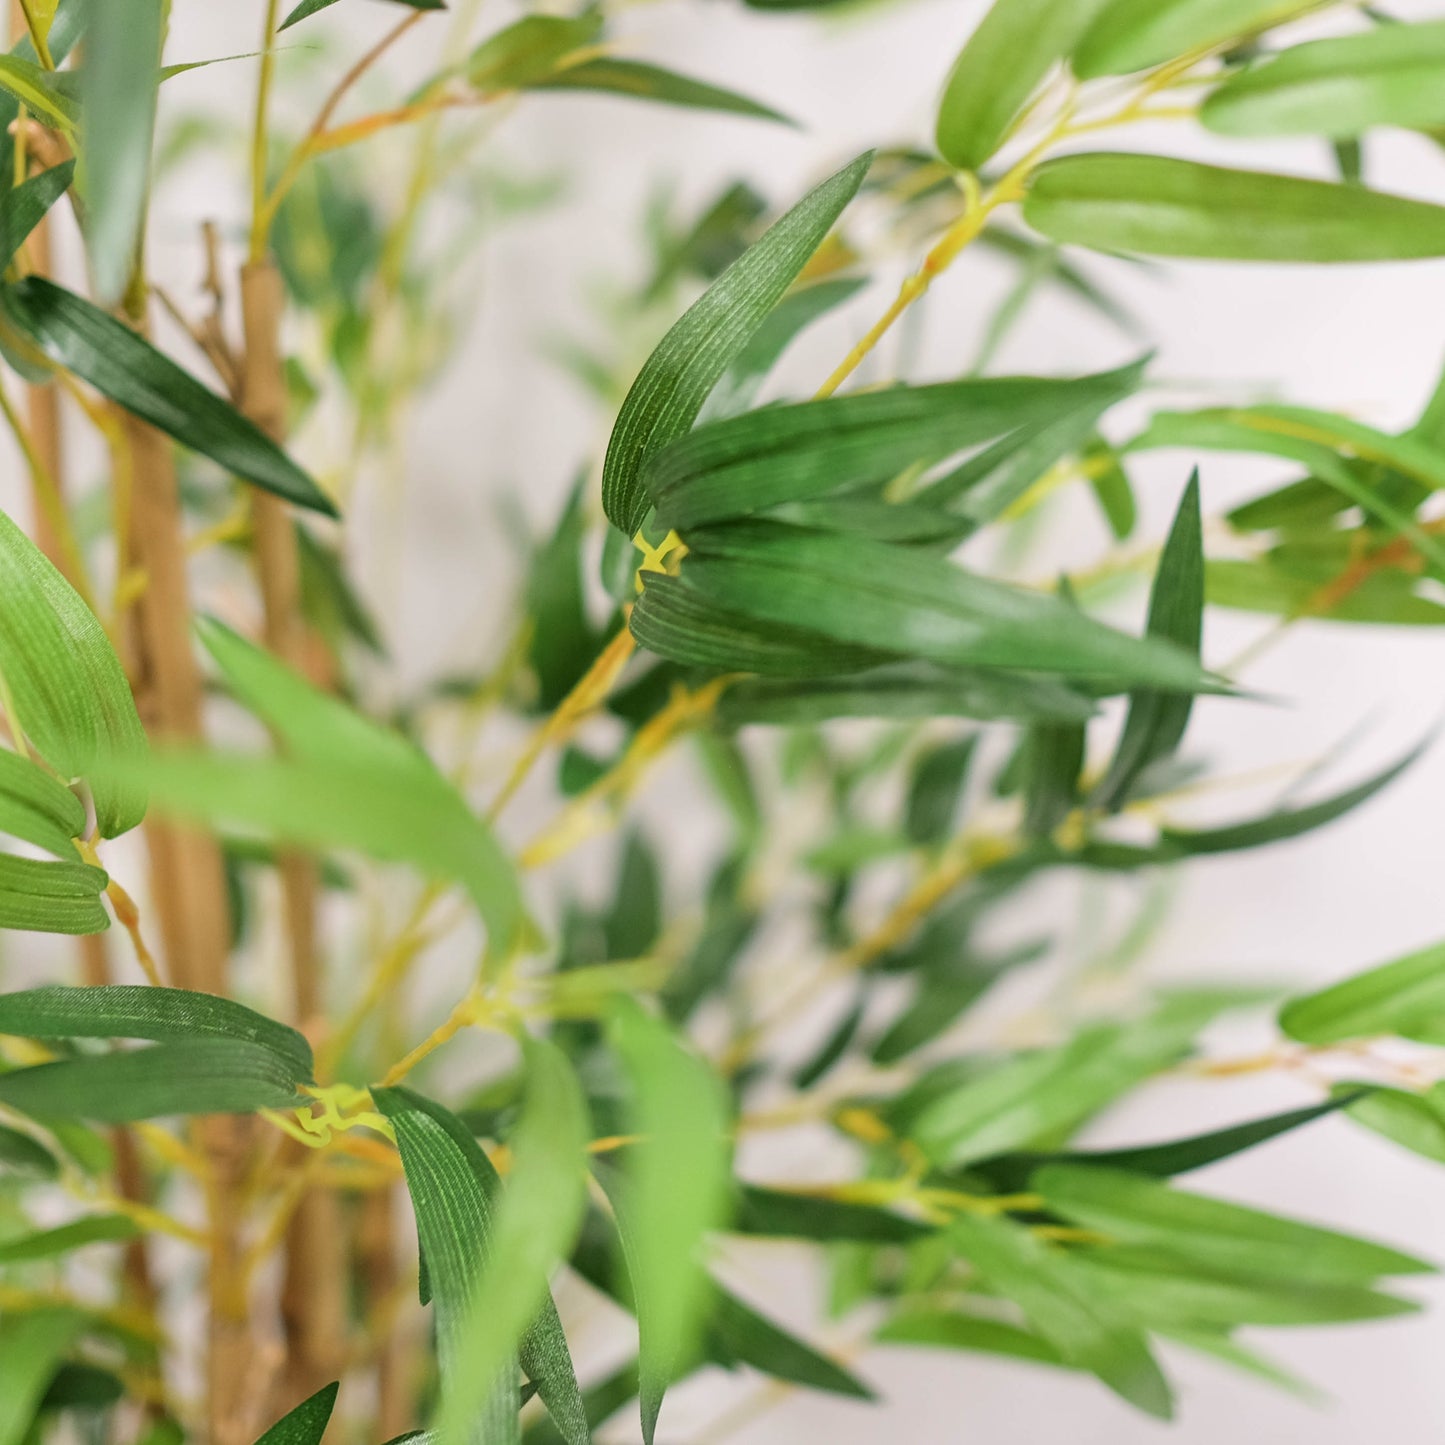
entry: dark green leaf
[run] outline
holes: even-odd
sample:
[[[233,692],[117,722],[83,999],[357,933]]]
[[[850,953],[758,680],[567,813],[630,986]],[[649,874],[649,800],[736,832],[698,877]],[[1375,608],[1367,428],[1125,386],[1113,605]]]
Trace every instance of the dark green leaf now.
[[[683,107],[718,111],[789,124],[793,123],[779,112],[740,94],[643,62],[607,57],[598,57],[564,67],[530,83],[530,89],[596,91]]]
[[[257,1445],[320,1445],[332,1413],[340,1384],[332,1382],[299,1404],[267,1430],[257,1441]]]
[[[1167,639],[1200,655],[1205,591],[1205,569],[1198,475],[1196,470],[1182,498],[1162,554],[1151,595],[1147,629],[1148,635]],[[1132,695],[1125,725],[1107,773],[1091,800],[1103,809],[1113,811],[1121,805],[1147,768],[1174,753],[1185,733],[1193,701],[1188,695],[1142,692]]]
[[[951,834],[968,776],[969,769],[978,741],[976,733],[934,746],[921,755],[915,764],[905,805],[905,830],[912,841],[921,845],[934,845],[942,842]]]
[[[931,1227],[884,1208],[799,1192],[744,1185],[740,1193],[734,1224],[735,1232],[748,1235],[802,1239],[824,1242],[909,1243],[933,1233]]]
[[[216,1113],[247,1113],[264,1107],[285,1108],[297,1105],[294,1070],[272,1050],[243,1040],[204,1039],[153,1045],[144,1049],[78,1057],[0,1074],[0,1102],[35,1116],[75,1117],[99,1123],[122,1123],[163,1116]]]
[[[8,1126],[0,1126],[0,1171],[42,1179],[55,1179],[59,1172],[59,1165],[56,1159],[41,1143],[30,1136]]]
[[[1100,250],[1225,260],[1328,263],[1405,260],[1445,255],[1445,207],[1349,185],[1267,173],[1231,170],[1163,156],[1091,153],[1047,161],[1036,174],[1023,211],[1028,223],[1054,240]]]
[[[488,37],[471,52],[463,68],[469,83],[481,90],[506,90],[524,87],[540,81],[555,70],[559,62],[576,50],[594,43],[602,33],[602,15],[600,10],[588,10],[577,16],[527,15]]]
[[[858,1376],[760,1314],[728,1291],[717,1288],[709,1324],[709,1337],[711,1352],[725,1361],[747,1364],[773,1378],[809,1388],[854,1399],[871,1400],[875,1395]]]
[[[117,1215],[95,1215],[39,1232],[0,1241],[0,1265],[52,1258],[90,1244],[130,1240],[138,1234],[138,1227],[131,1219]]]
[[[337,0],[302,0],[286,16],[277,29],[282,30],[334,4]],[[442,10],[446,8],[443,0],[397,0],[397,2],[418,10]]]
[[[209,390],[123,323],[78,296],[42,278],[33,275],[5,289],[4,306],[10,321],[54,363],[69,370],[125,409],[242,478],[295,503],[334,516],[333,502],[268,437],[218,395]]]
[[[68,161],[30,177],[6,192],[0,202],[0,270],[7,269],[21,246],[40,221],[70,186],[75,168],[74,161]]]
[[[730,266],[668,332],[642,368],[620,410],[608,445],[603,474],[603,502],[609,519],[629,538],[641,527],[649,504],[639,474],[645,458],[688,430],[709,393],[779,301],[862,183],[872,153],[859,158],[813,191]]]
[[[38,1407],[40,1411],[74,1410],[97,1411],[109,1409],[125,1396],[124,1382],[110,1371],[87,1363],[65,1362],[54,1374]]]

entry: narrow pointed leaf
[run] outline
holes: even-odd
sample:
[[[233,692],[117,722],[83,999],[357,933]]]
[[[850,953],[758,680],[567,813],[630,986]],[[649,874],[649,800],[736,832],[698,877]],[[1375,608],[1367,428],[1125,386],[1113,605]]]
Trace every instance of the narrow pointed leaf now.
[[[1159,65],[1194,52],[1253,35],[1319,7],[1323,0],[1112,0],[1085,34],[1073,58],[1074,71],[1082,78],[1123,74]]]
[[[33,275],[5,289],[4,306],[10,320],[48,358],[90,384],[115,403],[249,482],[300,505],[334,516],[334,504],[294,462],[245,417],[124,324],[82,298],[42,278]]]
[[[939,1310],[909,1310],[888,1320],[873,1336],[876,1343],[906,1345],[965,1350],[1026,1360],[1035,1363],[1069,1367],[1058,1349],[1041,1336],[1013,1325],[979,1316]]]
[[[1047,161],[1036,174],[1023,210],[1027,223],[1054,240],[1105,251],[1219,260],[1310,263],[1377,262],[1445,256],[1445,207],[1349,185],[1260,172],[1233,170],[1162,156],[1092,153]]]
[[[936,145],[947,162],[962,169],[977,170],[996,152],[1025,103],[1055,64],[1067,58],[1107,0],[996,0],[955,61],[946,82],[936,121]]]
[[[56,83],[53,72],[46,71],[32,59],[16,54],[0,55],[0,87],[52,127],[73,136],[80,120],[79,106]]]
[[[285,17],[277,29],[284,30],[304,19],[335,4],[338,0],[301,0]],[[396,0],[396,2],[417,10],[442,10],[446,8],[444,0]]]
[[[734,1224],[735,1231],[745,1235],[812,1240],[822,1242],[910,1243],[933,1233],[932,1227],[879,1206],[856,1203],[800,1192],[744,1185],[740,1193]]]
[[[339,1383],[332,1383],[324,1387],[295,1407],[261,1436],[255,1445],[319,1445],[328,1425],[339,1389]]]
[[[560,62],[575,51],[598,40],[602,32],[602,16],[599,10],[590,10],[576,16],[527,15],[487,37],[469,55],[463,68],[468,82],[481,90],[508,90],[527,86],[543,79],[556,69]]]
[[[85,1119],[97,1123],[123,1123],[165,1116],[217,1113],[248,1113],[263,1107],[284,1108],[297,1104],[294,1070],[272,1050],[241,1040],[201,1039],[153,1045],[143,1049],[84,1056],[0,1074],[0,1103],[36,1116]]]
[[[872,1389],[854,1372],[758,1312],[729,1291],[717,1287],[708,1328],[710,1353],[721,1363],[744,1363],[772,1378],[841,1397],[867,1401],[876,1398]]]
[[[20,1263],[52,1258],[92,1244],[126,1241],[137,1236],[140,1227],[133,1221],[120,1215],[95,1215],[39,1232],[0,1241],[0,1265]]]
[[[75,170],[75,161],[68,161],[30,177],[5,193],[0,202],[0,270],[7,269],[18,251],[35,227],[70,186]]]
[[[611,57],[598,57],[564,67],[530,84],[529,89],[595,91],[682,107],[717,111],[788,124],[793,123],[780,112],[738,93],[647,63]]]
[[[84,1329],[85,1317],[75,1310],[59,1308],[9,1312],[0,1323],[0,1359],[4,1359],[4,1382],[0,1392],[0,1445],[21,1445],[32,1436],[33,1416],[55,1371]]]
[[[1205,564],[1197,471],[1186,488],[1161,557],[1151,593],[1147,634],[1169,640],[1200,655],[1205,593]],[[1094,794],[1093,803],[1109,811],[1121,805],[1146,768],[1174,753],[1184,735],[1194,700],[1188,695],[1142,692],[1132,695],[1124,729],[1106,775]]]
[[[72,841],[85,831],[85,808],[79,798],[52,775],[31,760],[12,752],[0,751],[0,830],[52,853],[63,860],[74,862],[76,852]]]
[[[642,368],[620,410],[608,446],[603,473],[603,503],[609,519],[629,538],[641,527],[649,504],[639,475],[644,458],[689,429],[712,388],[790,286],[860,186],[872,157],[870,152],[815,188],[724,272],[670,330]]]
[[[1279,1017],[1280,1027],[1291,1038],[1310,1044],[1339,1043],[1382,1035],[1395,1035],[1435,1043],[1445,1042],[1445,944],[1435,944],[1286,1004]]]
[[[1420,1094],[1394,1089],[1373,1087],[1359,1088],[1348,1084],[1336,1086],[1352,1120],[1397,1144],[1437,1163],[1445,1163],[1445,1090],[1438,1084]]]

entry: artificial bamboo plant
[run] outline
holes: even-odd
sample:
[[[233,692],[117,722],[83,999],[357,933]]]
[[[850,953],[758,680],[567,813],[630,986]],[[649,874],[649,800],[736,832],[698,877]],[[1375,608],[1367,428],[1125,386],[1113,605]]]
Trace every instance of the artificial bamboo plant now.
[[[1157,880],[1202,855],[1263,848],[1335,822],[1390,784],[1414,756],[1313,799],[1201,828],[1187,727],[1194,707],[1262,707],[1267,668],[1247,682],[1203,646],[1207,606],[1352,626],[1439,626],[1445,390],[1401,434],[1297,404],[1163,410],[1146,357],[1086,376],[997,376],[992,354],[1034,291],[1067,293],[1120,323],[1087,253],[1283,264],[1445,257],[1445,207],[1368,184],[1365,143],[1381,127],[1445,139],[1445,25],[1329,0],[996,0],[941,81],[934,134],[846,159],[793,204],[775,208],[744,181],[682,220],[663,206],[650,219],[655,269],[605,302],[610,353],[557,342],[554,351],[597,393],[611,428],[553,525],[530,543],[524,584],[471,650],[473,670],[398,682],[387,623],[351,574],[347,516],[386,477],[408,404],[456,358],[454,265],[419,240],[486,190],[490,206],[546,203],[487,174],[485,139],[559,93],[732,113],[763,129],[786,118],[712,78],[681,75],[636,58],[643,48],[608,5],[505,22],[409,0],[369,48],[337,23],[363,0],[258,0],[253,108],[232,117],[249,230],[205,228],[194,246],[200,305],[147,265],[146,225],[158,176],[189,143],[230,155],[229,137],[167,113],[169,0],[17,0],[10,53],[0,57],[0,405],[13,442],[14,481],[0,517],[0,1440],[381,1441],[410,1431],[494,1444],[665,1438],[666,1392],[706,1368],[869,1401],[879,1390],[870,1344],[974,1352],[1092,1374],[1131,1406],[1168,1417],[1172,1389],[1154,1354],[1173,1345],[1272,1373],[1239,1328],[1391,1316],[1413,1307],[1380,1283],[1431,1266],[1385,1245],[1197,1191],[1186,1176],[1333,1112],[1445,1163],[1445,943],[1287,1001],[1201,979],[1197,988],[1120,987],[1160,897]],[[1163,1074],[1235,1067],[1201,1049],[1201,1034],[1226,1010],[1271,1009],[1278,1041],[1262,1065],[1296,1070],[1315,1096],[1284,1114],[1242,1117],[1232,1127],[1103,1151],[1076,1141],[1108,1109]],[[1047,874],[1125,875],[1140,915],[1111,955],[1069,980],[1026,1046],[979,1041],[974,1008],[1045,966],[1057,936],[1000,947],[994,920],[1014,915]],[[891,374],[876,347],[934,281],[981,247],[1018,269],[975,365],[963,376]],[[790,1331],[727,1284],[727,1259],[747,1239],[810,1249],[845,1351]],[[1334,180],[1140,154],[1133,126],[1316,140]],[[1011,540],[1066,489],[1091,489],[1112,542],[1047,580],[1003,574]],[[1181,457],[1172,524],[1159,546],[1137,537],[1131,458],[1152,448]],[[328,24],[344,55],[314,98],[316,61],[298,70],[291,105],[312,105],[299,130],[278,119],[278,50]],[[1278,463],[1276,485],[1218,517],[1210,506],[1210,457],[1238,451]],[[750,1138],[787,1129],[831,1140],[828,1172],[759,1172]],[[850,317],[856,345],[811,383],[779,359],[806,328]],[[420,85],[392,87],[384,60],[395,42],[430,25],[448,34],[445,63]],[[663,756],[690,750],[696,786],[660,823],[643,805]],[[579,1317],[600,1309],[626,1354],[574,1368]],[[407,140],[410,183],[400,195],[360,164],[367,146]],[[670,871],[667,829],[715,840],[707,878]],[[885,310],[869,267],[890,250],[913,269]],[[1148,593],[1142,627],[1103,620],[1120,582]],[[575,858],[612,859],[600,902]],[[429,966],[459,939],[466,976]]]

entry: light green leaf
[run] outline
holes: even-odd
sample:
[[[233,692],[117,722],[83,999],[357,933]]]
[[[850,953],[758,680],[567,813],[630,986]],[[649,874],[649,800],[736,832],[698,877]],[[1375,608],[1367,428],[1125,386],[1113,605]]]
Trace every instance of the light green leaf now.
[[[996,0],[954,62],[945,86],[936,121],[936,145],[948,163],[965,170],[978,170],[999,148],[1024,104],[1056,63],[1067,58],[1107,0]]]
[[[53,60],[58,66],[63,62],[78,39],[89,17],[89,0],[61,0],[52,17],[47,42]],[[13,91],[0,83],[0,190],[10,187],[15,182],[14,143],[11,127],[18,117],[20,101]],[[26,32],[10,52],[11,57],[23,62],[34,63],[37,58],[30,36]]]
[[[376,1107],[393,1122],[418,1216],[418,1229],[431,1283],[438,1267],[453,1269],[455,1251],[462,1251],[467,1271],[480,1271],[481,1261],[466,1250],[468,1240],[479,1241],[478,1248],[490,1248],[494,1212],[503,1186],[489,1159],[460,1120],[439,1105],[407,1089],[371,1090]],[[518,1359],[540,1394],[567,1445],[588,1445],[587,1417],[556,1308],[548,1295],[519,1345]],[[440,1330],[460,1329],[475,1274],[469,1273],[436,1286]],[[490,1404],[487,1418],[499,1420],[504,1431],[510,1431],[516,1412],[505,1418],[499,1405],[494,1418]],[[427,1240],[443,1230],[444,1252],[438,1257]],[[432,1296],[424,1289],[424,1302]]]
[[[75,134],[80,119],[79,108],[57,85],[53,73],[45,70],[31,59],[15,54],[0,56],[0,88],[8,92],[46,123],[70,136]]]
[[[888,1320],[873,1336],[876,1343],[955,1349],[998,1355],[1058,1366],[1067,1366],[1058,1349],[1042,1336],[1003,1322],[979,1316],[941,1310],[908,1309]]]
[[[1280,1026],[1289,1037],[1311,1044],[1330,1044],[1387,1034],[1445,1044],[1445,944],[1435,944],[1286,1004],[1279,1016]]]
[[[32,1115],[77,1118],[99,1123],[123,1123],[163,1116],[217,1113],[248,1113],[257,1109],[294,1107],[298,1102],[294,1069],[271,1049],[241,1040],[204,1038],[149,1046],[143,1049],[77,1057],[0,1074],[0,1102]]]
[[[86,219],[85,234],[98,300],[112,306],[124,291],[137,260],[137,250],[147,199],[156,114],[156,97],[162,41],[164,0],[107,0],[94,6],[81,82]]]
[[[255,1445],[320,1445],[332,1413],[340,1384],[332,1382],[295,1407],[266,1431]]]
[[[629,1001],[617,1004],[611,1034],[633,1092],[631,1129],[642,1141],[627,1152],[621,1214],[628,1220],[628,1258],[639,1322],[643,1438],[651,1445],[664,1393],[682,1364],[692,1357],[701,1327],[708,1286],[699,1255],[705,1233],[723,1223],[728,1173],[727,1110],[717,1079],[666,1028]]]
[[[1340,1094],[1351,1094],[1354,1100],[1347,1105],[1347,1113],[1359,1124],[1415,1153],[1438,1163],[1445,1163],[1445,1088],[1438,1084],[1419,1094],[1397,1089],[1342,1084],[1335,1087]]]
[[[86,777],[90,782],[101,836],[114,837],[136,826],[145,813],[145,791],[139,784],[97,776],[113,763],[133,763],[145,754],[145,738],[123,669],[100,623],[63,576],[9,517],[0,512],[0,675],[14,707],[11,726],[26,733],[47,762],[65,777]]]
[[[0,830],[43,849],[66,861],[75,861],[74,840],[83,834],[85,826],[85,809],[79,798],[52,775],[31,760],[12,752],[0,751]]]
[[[7,269],[21,246],[40,221],[71,185],[76,163],[68,161],[30,177],[7,191],[0,201],[0,270]]]
[[[948,1227],[951,1242],[989,1285],[1015,1302],[1034,1329],[1056,1348],[1066,1363],[1092,1372],[1129,1403],[1161,1419],[1171,1418],[1173,1406],[1170,1389],[1141,1334],[1113,1314],[1076,1273],[1072,1260],[1032,1235],[1026,1228],[1005,1218],[963,1214]]]
[[[302,0],[288,13],[278,27],[278,31],[282,31],[304,19],[334,4],[337,0]],[[446,8],[444,0],[397,0],[397,2],[418,10],[442,10]]]
[[[1173,690],[1211,690],[1216,687],[1187,653],[1166,642],[1128,637],[1092,620],[1060,599],[972,574],[944,560],[864,538],[811,533],[768,522],[744,522],[692,531],[682,571],[684,583],[709,603],[778,627],[805,629],[848,646],[905,652],[950,667],[985,667],[1107,679],[1109,686],[1153,686]]]
[[[1382,1245],[1240,1206],[1180,1191],[1136,1173],[1072,1165],[1049,1165],[1034,1173],[1030,1190],[1041,1195],[1050,1211],[1119,1242],[1159,1249],[1207,1268],[1305,1283],[1366,1284],[1383,1275],[1431,1272],[1431,1265]]]
[[[503,1387],[506,1369],[544,1302],[550,1303],[547,1275],[570,1251],[585,1206],[586,1146],[589,1136],[585,1103],[566,1057],[552,1044],[530,1040],[526,1047],[526,1091],[520,1119],[508,1142],[515,1162],[496,1207],[487,1254],[458,1335],[456,1349],[461,1368],[444,1373],[439,1428],[442,1439],[464,1439],[470,1422],[490,1412],[488,1394],[501,1387],[505,1403],[515,1408],[515,1396],[510,1386]],[[562,1359],[554,1362],[575,1383],[564,1339],[556,1340]],[[586,1441],[585,1419],[580,1422],[580,1438]]]
[[[550,74],[562,60],[573,52],[596,41],[602,33],[603,16],[600,10],[588,10],[577,16],[527,15],[498,31],[480,43],[469,55],[463,67],[468,82],[479,90],[510,90],[530,85]]]
[[[598,57],[564,67],[530,83],[529,89],[596,91],[683,107],[717,111],[792,125],[792,121],[780,112],[738,93],[646,63],[611,57]]]
[[[158,1042],[198,1039],[239,1040],[271,1050],[289,1068],[296,1083],[312,1081],[312,1051],[305,1037],[296,1030],[229,999],[192,991],[152,986],[107,985],[87,987],[54,986],[0,994],[0,1033],[36,1038],[78,1038],[137,1039]]]
[[[1162,554],[1151,593],[1147,633],[1173,642],[1199,656],[1201,646],[1205,585],[1205,573],[1198,475],[1196,470],[1186,488]],[[1107,772],[1090,801],[1110,812],[1121,805],[1148,766],[1174,754],[1184,735],[1194,700],[1188,695],[1142,692],[1132,695],[1124,728]]]
[[[31,276],[4,289],[3,301],[9,319],[50,361],[69,370],[125,409],[237,475],[299,505],[334,516],[335,505],[285,453],[228,402],[208,389],[123,323],[78,296],[40,277]]]
[[[1405,572],[1381,570],[1364,579],[1345,596],[1328,598],[1322,581],[1293,575],[1265,561],[1211,560],[1206,567],[1206,589],[1209,605],[1287,618],[1311,616],[1336,622],[1408,626],[1445,626],[1445,607],[1416,592],[1418,578]]]
[[[111,922],[99,899],[109,881],[104,871],[78,861],[54,862],[0,854],[0,928],[67,934],[87,934],[105,931]]]
[[[1132,368],[1068,381],[1034,378],[973,379],[920,387],[899,387],[765,409],[701,427],[648,457],[642,468],[642,479],[657,509],[660,526],[681,531],[832,493],[853,482],[882,482],[916,463],[933,463],[975,445],[1021,429],[1036,427],[1087,406],[1092,421],[1100,409],[1128,395],[1138,384],[1139,368]]]
[[[1054,240],[1100,250],[1207,259],[1302,263],[1375,262],[1445,256],[1445,207],[1351,185],[1266,173],[1226,169],[1168,157],[1134,154],[1089,153],[1048,161],[1036,173],[1023,209],[1027,223]]]
[[[1340,37],[1305,43],[1264,58],[1232,76],[1208,97],[1200,117],[1208,128],[1227,135],[1261,136],[1319,134],[1346,141],[1384,124],[1424,130],[1445,125],[1445,23],[1385,25]]]
[[[0,1241],[0,1265],[19,1263],[51,1258],[91,1244],[125,1241],[135,1237],[140,1229],[131,1219],[117,1215],[94,1215],[46,1230]]]
[[[30,1438],[34,1414],[55,1371],[82,1331],[85,1317],[73,1310],[57,1308],[31,1311],[11,1311],[0,1323],[0,1359],[4,1359],[4,1378],[0,1393],[0,1445],[18,1445]]]
[[[610,438],[603,471],[603,504],[609,518],[628,538],[635,534],[645,519],[648,503],[639,472],[645,458],[689,429],[711,390],[787,290],[860,186],[872,157],[869,152],[814,189],[717,278],[700,299],[675,323],[644,365],[622,405]]]
[[[1073,57],[1073,69],[1083,79],[1138,71],[1263,32],[1318,7],[1325,0],[1113,0],[1091,26]]]

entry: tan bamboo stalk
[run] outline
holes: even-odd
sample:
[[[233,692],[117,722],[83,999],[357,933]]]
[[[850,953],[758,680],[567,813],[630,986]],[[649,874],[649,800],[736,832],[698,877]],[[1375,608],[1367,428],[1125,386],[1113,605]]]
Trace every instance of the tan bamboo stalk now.
[[[335,1192],[318,1186],[301,1197],[289,1226],[285,1243],[280,1312],[286,1347],[285,1362],[276,1383],[276,1409],[285,1410],[338,1376],[344,1364],[346,1328],[346,1259],[344,1222]],[[268,649],[301,673],[311,672],[307,630],[302,613],[299,557],[294,523],[283,500],[254,489],[251,496],[253,555],[263,606],[263,636]],[[240,402],[245,414],[276,441],[284,439],[286,394],[279,333],[284,300],[280,273],[269,259],[245,264],[240,281],[244,344]],[[317,940],[318,873],[314,861],[300,854],[283,854],[279,859],[295,1021],[306,1032],[316,1035],[324,1014]]]

